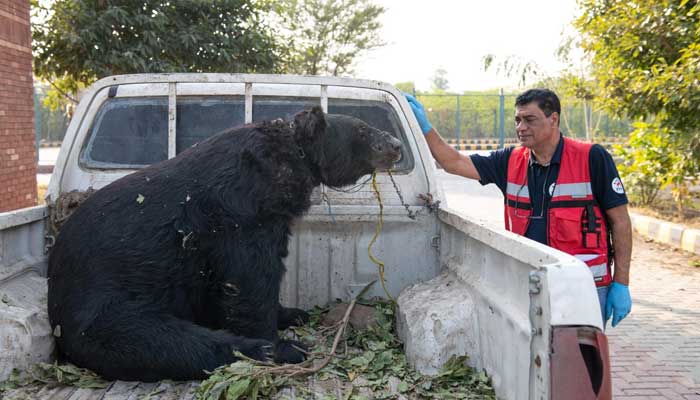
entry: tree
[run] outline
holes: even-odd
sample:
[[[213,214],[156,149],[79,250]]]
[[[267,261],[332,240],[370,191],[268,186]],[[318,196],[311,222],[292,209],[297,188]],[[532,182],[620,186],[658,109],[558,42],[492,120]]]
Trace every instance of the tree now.
[[[618,154],[627,161],[619,166],[619,171],[625,182],[627,194],[634,203],[645,206],[649,206],[653,204],[661,187],[668,184],[669,171],[673,168],[673,164],[678,161],[678,154],[669,153],[667,143],[672,138],[667,130],[644,122],[636,122],[635,128],[630,137],[630,141],[627,146],[616,145]]]
[[[590,59],[585,54],[581,57],[574,57],[575,49],[579,48],[579,43],[573,36],[567,35],[555,51],[557,58],[565,65],[562,71],[556,76],[549,75],[536,61],[522,58],[516,55],[510,55],[501,59],[492,54],[487,54],[482,60],[485,72],[495,65],[497,73],[501,73],[507,77],[516,77],[518,81],[518,86],[522,88],[530,86],[548,88],[556,92],[560,98],[562,104],[561,125],[566,133],[573,136],[577,134],[587,140],[593,140],[600,131],[600,125],[604,117],[609,121],[608,115],[599,108],[594,107],[594,101],[597,95],[596,88],[590,76]]]
[[[270,7],[261,1],[251,0],[173,1],[136,1],[118,2],[107,0],[57,0],[46,7],[38,0],[32,0],[34,69],[37,76],[50,82],[54,89],[54,100],[57,92],[70,97],[81,88],[104,76],[140,72],[271,72],[281,70],[286,45],[276,39],[263,17]]]
[[[338,76],[352,73],[353,62],[361,55],[370,50],[384,45],[379,36],[380,23],[379,18],[385,10],[383,7],[371,4],[370,0],[285,0],[277,3],[276,12],[281,19],[282,33],[289,44],[290,52],[287,69],[291,72],[301,74]]]
[[[516,55],[511,55],[501,58],[493,54],[487,54],[482,58],[483,68],[486,72],[496,64],[496,74],[500,73],[509,78],[514,76],[518,78],[518,85],[523,88],[530,82],[535,81],[552,79],[544,73],[542,69],[535,61],[524,59]]]
[[[432,78],[431,77],[432,89],[434,91],[446,91],[449,87],[447,76],[447,72],[444,68],[440,67],[435,72]]]
[[[592,55],[593,74],[597,81],[606,105],[612,111],[634,117],[662,116],[676,130],[700,130],[700,120],[696,117],[700,107],[700,62],[700,4],[694,1],[648,0],[616,1],[585,0],[581,3],[583,14],[574,22],[583,36],[582,47]]]
[[[582,47],[592,56],[592,70],[603,105],[617,115],[635,118],[644,124],[637,124],[638,135],[653,136],[661,140],[646,139],[638,141],[639,152],[652,151],[678,155],[663,173],[662,183],[670,184],[680,213],[682,213],[688,178],[695,180],[700,170],[700,42],[700,5],[697,1],[679,0],[580,0],[581,15],[574,23],[583,36]],[[658,143],[663,148],[649,148],[648,142]],[[644,155],[644,159],[654,159],[653,155]]]

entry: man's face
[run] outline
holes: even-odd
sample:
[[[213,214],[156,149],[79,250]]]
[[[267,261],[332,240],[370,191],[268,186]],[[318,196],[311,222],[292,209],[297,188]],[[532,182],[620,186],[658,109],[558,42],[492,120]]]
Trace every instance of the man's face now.
[[[553,112],[548,118],[538,106],[536,102],[531,103],[516,106],[515,120],[516,128],[516,132],[521,143],[525,147],[532,148],[552,140],[553,136],[558,134],[558,113]]]

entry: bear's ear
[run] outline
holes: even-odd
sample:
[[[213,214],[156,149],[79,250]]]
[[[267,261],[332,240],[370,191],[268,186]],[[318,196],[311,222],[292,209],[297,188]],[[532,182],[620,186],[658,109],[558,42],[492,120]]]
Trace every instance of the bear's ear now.
[[[324,113],[321,107],[316,106],[309,110],[305,110],[296,114],[294,118],[295,130],[295,134],[298,140],[300,139],[304,141],[313,141],[322,136],[326,129],[326,122]]]

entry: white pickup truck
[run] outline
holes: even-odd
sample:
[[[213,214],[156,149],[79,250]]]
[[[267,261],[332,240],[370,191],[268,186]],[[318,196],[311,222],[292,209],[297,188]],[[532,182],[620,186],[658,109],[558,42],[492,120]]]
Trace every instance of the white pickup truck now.
[[[100,188],[140,167],[170,158],[213,133],[239,124],[292,116],[300,110],[320,104],[326,112],[352,115],[396,136],[403,142],[403,153],[393,172],[395,185],[387,174],[377,176],[384,207],[384,228],[373,250],[386,266],[387,289],[394,297],[415,283],[424,288],[422,306],[428,312],[398,313],[407,357],[420,370],[429,371],[455,354],[468,354],[471,365],[489,374],[498,399],[611,399],[611,386],[608,350],[592,278],[585,265],[573,257],[508,232],[490,228],[468,218],[447,204],[436,176],[435,163],[410,108],[401,93],[387,83],[341,78],[231,74],[147,74],[109,77],[96,82],[82,98],[66,134],[46,195],[49,206],[63,193]],[[303,308],[326,304],[336,298],[349,299],[379,275],[366,250],[378,224],[379,206],[369,184],[343,193],[322,186],[313,193],[311,210],[293,227],[281,296],[284,305]],[[52,239],[48,231],[50,207],[40,206],[0,213],[0,382],[15,368],[24,368],[36,362],[52,360],[54,345],[46,310],[46,267]],[[443,291],[446,286],[459,312],[441,302],[430,302],[430,290]],[[427,207],[417,195],[429,193],[438,207]],[[411,333],[414,326],[432,327],[418,336]],[[383,296],[381,285],[374,285],[371,295]],[[73,399],[68,391],[60,399]]]

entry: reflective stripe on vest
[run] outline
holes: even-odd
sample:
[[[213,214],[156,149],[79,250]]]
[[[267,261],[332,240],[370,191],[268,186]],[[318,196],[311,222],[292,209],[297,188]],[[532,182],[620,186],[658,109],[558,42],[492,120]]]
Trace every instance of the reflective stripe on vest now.
[[[594,278],[594,280],[598,281],[599,277],[601,279],[605,277],[608,273],[608,267],[607,263],[603,263],[605,264],[600,264],[589,266],[591,272]]]
[[[592,197],[592,188],[590,182],[586,182],[582,183],[555,184],[555,188],[552,197],[552,201],[556,201],[565,200],[564,197],[569,197],[573,199],[579,199]]]
[[[600,278],[604,277],[607,273],[607,263],[589,265],[590,270],[594,278]],[[597,254],[576,254],[575,257],[580,260],[586,263],[590,262],[594,259],[600,256]]]
[[[522,198],[522,200],[529,203],[529,190],[527,184],[519,185],[509,182],[507,184],[507,194],[514,197]]]
[[[547,241],[548,245],[575,256],[588,265],[597,286],[608,286],[612,280],[608,256],[607,227],[603,212],[595,202],[590,179],[589,153],[592,145],[563,137],[561,164],[547,212]],[[506,229],[525,236],[531,215],[531,203],[527,182],[527,171],[529,164],[530,150],[521,146],[513,150],[509,158],[505,206],[504,211]]]

